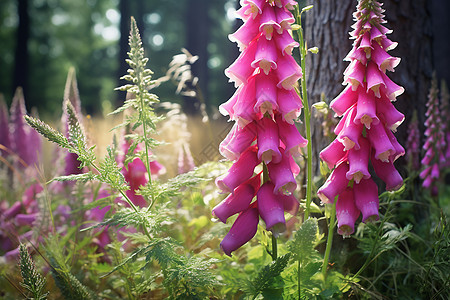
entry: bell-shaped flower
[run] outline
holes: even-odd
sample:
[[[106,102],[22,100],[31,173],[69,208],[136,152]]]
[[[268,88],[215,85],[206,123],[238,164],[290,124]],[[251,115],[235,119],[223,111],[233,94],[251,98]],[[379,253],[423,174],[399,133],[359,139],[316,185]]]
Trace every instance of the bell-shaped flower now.
[[[277,61],[278,54],[276,46],[273,41],[269,41],[263,37],[260,37],[257,42],[257,48],[255,54],[254,60],[251,64],[252,68],[256,68],[260,67],[267,76],[271,69],[276,69],[277,65],[276,61]]]
[[[376,97],[379,98],[381,97],[380,91],[380,87],[382,86],[386,86],[385,81],[384,83],[383,77],[384,73],[383,73],[379,70],[377,65],[373,62],[369,60],[367,67],[366,75],[367,85],[367,91],[372,90]]]
[[[241,129],[235,124],[232,129],[227,136],[221,143],[219,146],[219,152],[225,157],[232,161],[239,159],[241,153],[250,147],[250,146],[256,137],[257,127],[255,122],[251,122]]]
[[[387,95],[387,96],[391,101],[395,101],[397,96],[401,95],[404,91],[404,88],[398,85],[391,80],[386,74],[382,73],[380,73],[381,76],[384,83],[384,84],[381,88],[383,93]]]
[[[358,98],[358,91],[363,88],[359,87],[358,86],[358,90],[354,91],[351,85],[347,85],[347,86],[335,99],[331,101],[330,106],[331,109],[335,112],[337,116],[341,116],[351,107],[357,102]]]
[[[255,56],[257,48],[257,43],[258,42],[254,41],[250,43],[249,47],[244,50],[232,65],[229,66],[225,71],[225,75],[230,78],[230,82],[234,82],[236,87],[240,86],[242,83],[246,83],[248,78],[253,74],[255,70],[252,66],[253,61],[255,60]]]
[[[365,66],[361,64],[358,60],[354,60],[347,68],[344,73],[344,84],[349,83],[351,86],[353,91],[356,91],[357,88],[364,83],[365,73]]]
[[[273,111],[278,110],[277,97],[276,77],[272,73],[267,75],[261,73],[255,76],[256,99],[256,103],[254,109],[255,113],[259,113],[263,115],[267,112],[273,117]]]
[[[327,163],[327,165],[330,170],[334,168],[343,158],[346,159],[346,155],[348,151],[346,153],[344,146],[339,140],[336,139],[321,151],[319,156],[323,161]]]
[[[294,40],[291,35],[287,30],[285,30],[280,34],[274,35],[274,40],[277,47],[282,54],[283,55],[292,55],[293,48],[298,47],[299,43]]]
[[[258,120],[262,114],[255,112],[254,108],[256,104],[256,95],[255,80],[255,76],[252,76],[247,84],[245,84],[239,95],[235,105],[233,107],[235,119],[237,122],[239,127],[242,128],[254,120]]]
[[[347,180],[354,180],[357,184],[363,179],[367,179],[371,177],[368,168],[369,159],[370,155],[370,146],[369,141],[365,138],[361,136],[359,140],[360,148],[359,150],[354,149],[350,149],[347,156],[349,165],[349,170],[346,174]]]
[[[376,107],[377,113],[383,121],[386,127],[390,129],[391,131],[396,132],[398,126],[404,121],[405,117],[402,113],[397,110],[392,103],[387,97],[383,96],[376,101]]]
[[[231,256],[232,252],[239,248],[253,238],[257,231],[257,227],[259,222],[259,216],[258,209],[255,205],[249,207],[238,216],[227,235],[224,238],[220,244],[221,248],[225,253],[226,255]]]
[[[317,193],[318,196],[323,203],[334,203],[335,197],[339,194],[344,190],[345,190],[349,182],[345,174],[349,171],[349,166],[347,161],[343,161],[334,169],[322,187],[320,187]]]
[[[254,174],[254,169],[261,161],[258,159],[256,146],[251,146],[241,154],[240,158],[233,164],[227,173],[217,178],[215,182],[220,189],[225,192],[233,192],[236,187],[250,178]]]
[[[305,147],[308,142],[300,133],[295,125],[296,124],[290,124],[283,121],[281,115],[277,114],[276,117],[276,122],[278,127],[279,135],[281,140],[285,146],[285,150],[290,152],[294,156],[301,156],[301,148]]]
[[[246,21],[235,33],[228,35],[229,40],[238,44],[239,49],[241,52],[245,50],[255,38],[255,37],[259,35],[260,17],[259,15],[255,18],[251,18]]]
[[[278,57],[277,65],[278,64],[276,72],[278,77],[278,81],[277,88],[283,88],[287,90],[293,89],[294,84],[301,78],[302,72],[300,67],[292,56],[288,55]]]
[[[354,121],[356,115],[357,109],[356,111],[356,106],[352,106],[348,111],[341,120],[336,128],[335,132],[337,132],[337,138],[344,146],[346,151],[351,149],[354,147],[357,151],[360,147],[358,141],[363,129],[363,124],[356,124]],[[340,129],[339,133],[336,131]]]
[[[280,163],[282,155],[280,151],[279,152],[280,141],[278,133],[278,127],[276,123],[271,118],[267,117],[263,117],[260,121],[257,122],[257,135],[258,155],[258,159],[264,161],[267,165],[269,162]]]
[[[279,30],[278,28],[278,33],[280,34],[285,31],[289,30],[291,27],[291,23],[292,25],[295,21],[294,17],[293,17],[292,13],[287,10],[282,9],[278,9],[274,11],[276,12],[276,18],[277,22],[280,26]]]
[[[243,211],[248,208],[252,200],[259,188],[261,182],[260,177],[260,173],[252,178],[243,183],[236,188],[234,192],[227,197],[215,207],[213,208],[212,213],[215,217],[219,218],[225,224],[227,220],[230,216]]]
[[[356,206],[354,200],[354,194],[352,189],[347,188],[341,192],[338,197],[336,204],[336,217],[338,224],[338,233],[344,236],[350,236],[354,231],[354,226],[356,221],[360,214],[360,212]]]
[[[353,187],[355,204],[358,209],[362,214],[362,221],[365,222],[375,221],[379,219],[379,205],[378,188],[376,184],[371,178],[361,180],[358,184],[354,184]]]
[[[384,126],[380,122],[379,124],[372,126],[370,130],[367,130],[367,135],[372,147],[375,149],[375,158],[384,162],[388,162],[391,155],[395,153],[395,149],[386,133]]]
[[[376,101],[374,95],[370,92],[368,93],[360,92],[358,96],[357,105],[357,110],[354,121],[357,124],[363,124],[367,129],[371,129],[371,124],[376,125],[379,123],[379,119],[376,114]]]
[[[297,185],[293,173],[291,169],[291,164],[290,160],[292,158],[288,152],[283,153],[281,161],[278,163],[272,162],[267,165],[270,179],[275,185],[274,190],[274,194],[280,194],[289,195],[293,193]]]
[[[277,197],[274,193],[274,186],[272,182],[268,181],[261,186],[257,194],[258,210],[261,217],[266,224],[266,229],[273,232],[274,236],[276,237],[286,229],[283,203],[279,201]]]
[[[281,27],[277,22],[275,12],[273,7],[269,5],[266,5],[263,10],[261,16],[261,21],[259,29],[260,32],[263,32],[264,35],[267,40],[271,40],[273,35],[274,30],[277,31],[281,29]]]
[[[374,157],[372,152],[371,158],[371,162],[373,167],[376,174],[386,185],[386,190],[390,191],[397,190],[403,185],[403,180],[401,176],[394,166],[392,162],[388,161],[389,162],[384,162]]]
[[[371,56],[372,61],[376,63],[376,64],[383,73],[386,73],[386,69],[392,72],[396,71],[393,69],[399,64],[401,59],[399,58],[394,57],[390,56],[387,52],[378,45],[378,43],[373,43],[373,50]]]
[[[277,101],[279,112],[281,113],[283,120],[289,124],[294,124],[294,120],[296,120],[300,115],[302,106],[302,101],[300,97],[294,89],[288,90],[281,88],[277,88]]]

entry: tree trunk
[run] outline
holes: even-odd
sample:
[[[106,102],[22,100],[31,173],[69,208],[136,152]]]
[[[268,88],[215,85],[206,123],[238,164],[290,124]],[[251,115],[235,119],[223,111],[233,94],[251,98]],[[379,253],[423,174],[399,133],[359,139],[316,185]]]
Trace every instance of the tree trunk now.
[[[17,87],[22,87],[24,95],[27,95],[28,89],[28,75],[29,63],[28,46],[28,42],[30,34],[30,19],[28,11],[28,0],[18,0],[18,10],[19,22],[17,34],[17,42],[15,50],[14,80],[13,85],[13,91],[15,91]]]
[[[190,0],[187,6],[186,15],[186,24],[187,50],[193,55],[199,56],[199,59],[192,66],[192,74],[200,79],[198,83],[202,94],[201,97],[203,102],[204,100],[207,110],[209,106],[208,95],[208,68],[207,64],[209,57],[207,47],[209,40],[209,21],[208,16],[209,0]],[[188,114],[199,114],[199,99],[189,97],[185,97],[184,106],[184,111]]]
[[[396,83],[405,88],[405,93],[399,96],[395,105],[398,110],[405,114],[406,120],[398,129],[396,136],[401,144],[405,146],[407,125],[412,116],[414,109],[418,111],[419,124],[423,124],[425,120],[425,107],[432,71],[431,22],[430,13],[426,0],[417,0],[412,2],[407,0],[385,0],[384,3],[386,27],[394,31],[387,37],[398,44],[397,48],[389,52],[393,56],[402,58],[401,62],[394,72],[388,72],[388,76]],[[313,9],[305,13],[305,37],[309,47],[318,46],[319,54],[309,54],[307,60],[307,85],[310,104],[319,101],[323,92],[328,103],[338,95],[344,88],[341,83],[343,82],[343,72],[349,63],[342,60],[351,49],[353,40],[349,40],[348,32],[352,30],[350,26],[354,23],[352,14],[356,9],[357,1],[343,1],[327,0],[315,1],[309,0],[307,3],[315,5]],[[319,174],[319,152],[330,142],[323,137],[321,125],[322,120],[315,119],[312,124],[314,173]],[[398,167],[404,164],[400,158],[396,165]]]

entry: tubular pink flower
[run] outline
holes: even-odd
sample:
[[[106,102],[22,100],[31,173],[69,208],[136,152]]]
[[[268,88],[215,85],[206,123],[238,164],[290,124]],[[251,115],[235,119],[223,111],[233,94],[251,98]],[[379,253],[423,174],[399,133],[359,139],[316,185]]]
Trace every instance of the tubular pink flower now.
[[[235,190],[233,194],[231,194],[221,202],[217,206],[213,208],[212,213],[215,217],[219,218],[225,224],[227,220],[230,216],[243,211],[248,208],[252,200],[259,188],[261,182],[260,177],[260,173],[252,178],[238,186]]]
[[[386,73],[386,69],[392,72],[396,71],[394,69],[400,62],[400,58],[393,57],[391,56],[376,43],[373,43],[373,50],[371,55],[372,59],[383,73]]]
[[[344,236],[350,236],[354,231],[354,226],[356,221],[360,214],[360,212],[356,206],[354,200],[353,189],[347,188],[340,193],[336,203],[336,216],[338,223],[338,233]]]
[[[269,173],[269,178],[275,185],[274,189],[274,193],[277,194],[289,195],[293,193],[297,185],[291,169],[290,159],[293,159],[289,154],[285,152],[282,156],[282,160],[278,163],[272,162],[267,165]]]
[[[369,61],[367,67],[366,79],[367,81],[367,91],[372,90],[376,97],[379,98],[381,97],[380,91],[380,87],[382,86],[386,86],[386,84],[383,78],[384,73],[381,72],[378,68],[376,64],[371,61]]]
[[[286,151],[288,151],[294,156],[301,156],[301,148],[306,146],[308,142],[305,138],[302,137],[297,128],[294,124],[289,124],[281,119],[281,115],[276,115],[276,122],[278,126],[279,134],[281,140],[285,146]]]
[[[273,83],[277,81],[273,73],[264,75],[265,74],[261,73],[255,76],[256,99],[256,103],[254,109],[255,113],[259,113],[263,115],[267,112],[273,117],[273,111],[278,110],[277,97],[277,86]]]
[[[257,131],[258,159],[263,161],[267,164],[271,162],[278,163],[281,161],[282,155],[280,151],[279,152],[280,141],[278,133],[278,128],[276,123],[272,119],[267,117],[263,117],[257,124]]]
[[[344,73],[344,84],[349,83],[351,86],[353,91],[356,91],[357,88],[364,83],[365,68],[363,64],[361,64],[358,60],[354,60],[347,68]]]
[[[386,74],[382,73],[380,73],[383,80],[384,84],[382,87],[382,92],[386,94],[391,101],[395,101],[397,96],[401,95],[404,91],[404,88],[398,85],[391,80]]]
[[[293,48],[298,47],[299,43],[294,40],[291,35],[286,29],[282,33],[274,36],[274,40],[276,45],[282,54],[283,55],[292,55]]]
[[[249,80],[249,82],[243,86],[243,88],[240,93],[238,99],[236,103],[233,107],[235,120],[237,121],[239,127],[242,128],[249,123],[254,120],[258,120],[262,117],[262,113],[256,113],[254,109],[256,102],[255,76],[252,76]]]
[[[358,141],[360,136],[362,132],[363,126],[362,124],[355,124],[354,120],[356,115],[357,109],[356,111],[356,106],[354,106],[348,110],[348,114],[342,119],[336,128],[337,129],[338,127],[342,128],[338,133],[337,139],[345,146],[345,150],[349,150],[354,147],[357,151],[360,147]]]
[[[330,106],[336,114],[337,116],[341,116],[353,105],[357,102],[358,96],[358,91],[362,88],[358,86],[358,90],[354,91],[351,85],[347,85],[347,86],[335,99],[331,101]]]
[[[269,41],[262,36],[257,43],[257,47],[254,60],[251,64],[252,68],[256,68],[259,67],[263,70],[266,75],[268,75],[271,69],[277,69],[277,65],[276,61],[277,61],[278,54],[276,46],[273,41]]]
[[[220,244],[221,248],[225,253],[226,255],[231,256],[232,252],[239,248],[253,238],[257,231],[257,227],[259,222],[259,217],[258,208],[255,206],[251,206],[239,215],[228,233],[224,238]]]
[[[386,186],[386,190],[390,191],[397,190],[403,185],[403,180],[401,176],[394,166],[392,162],[384,162],[377,159],[371,154],[371,162],[374,168],[374,170],[378,177],[385,182]]]
[[[255,70],[252,66],[253,61],[255,60],[255,56],[257,48],[256,40],[250,43],[249,47],[245,49],[232,65],[229,66],[225,71],[225,75],[230,78],[230,82],[234,82],[236,87],[240,86],[241,84],[246,83],[248,78],[253,74]]]
[[[386,133],[385,127],[381,124],[373,125],[370,130],[367,130],[367,135],[372,147],[375,149],[375,158],[379,160],[384,162],[388,162],[391,155],[395,154],[395,149]]]
[[[354,194],[354,198],[356,206],[362,214],[362,220],[364,223],[379,220],[379,205],[378,188],[376,184],[373,180],[369,178],[370,179],[363,179],[357,184],[353,185]]]
[[[341,142],[336,139],[320,152],[320,157],[323,161],[327,163],[328,167],[330,170],[334,168],[343,158],[346,159],[346,154],[348,151],[346,152],[344,146]]]
[[[263,33],[267,40],[271,40],[275,29],[277,31],[281,29],[281,26],[277,23],[276,16],[274,10],[272,6],[266,4],[261,15],[261,24],[258,31],[263,32]]]
[[[237,43],[240,51],[244,51],[250,44],[252,41],[259,33],[260,16],[259,15],[255,17],[257,18],[251,18],[245,21],[243,26],[242,26],[234,33],[229,35],[228,37],[230,41],[235,42]]]
[[[376,103],[376,107],[378,115],[379,115],[386,127],[390,129],[391,131],[396,132],[398,126],[404,121],[405,117],[402,113],[397,110],[392,103],[388,98],[383,96],[379,99],[377,99]]]
[[[261,161],[258,159],[256,151],[256,146],[251,146],[241,154],[240,158],[233,164],[227,173],[217,178],[215,182],[216,184],[222,191],[232,193],[237,186],[244,182],[252,176],[254,169]]]
[[[349,171],[346,174],[346,178],[349,180],[355,179],[353,180],[358,184],[363,179],[367,179],[371,177],[368,169],[368,165],[370,154],[370,146],[369,141],[365,138],[361,136],[359,140],[360,149],[358,150],[354,149],[350,149],[348,152]]]
[[[219,146],[219,152],[225,157],[230,160],[235,161],[240,158],[240,154],[248,148],[256,138],[257,127],[255,122],[251,122],[243,128],[241,129],[235,124],[233,128]]]
[[[291,23],[292,25],[295,21],[294,17],[293,17],[292,13],[287,10],[279,9],[277,9],[276,12],[276,18],[277,22],[280,26],[280,29],[277,30],[280,35],[283,31],[285,31],[291,29]]]
[[[284,210],[283,203],[279,201],[276,195],[274,195],[274,186],[272,182],[268,181],[261,186],[257,194],[258,208],[259,214],[266,224],[267,230],[271,231],[277,237],[280,233],[284,232],[286,228],[284,214]]]
[[[283,88],[287,90],[293,89],[294,84],[301,78],[302,72],[300,66],[298,65],[293,57],[289,55],[285,55],[278,58],[277,65],[278,63],[278,67],[276,71],[278,76],[279,81],[277,85],[278,88]]]
[[[349,181],[346,176],[346,174],[349,170],[349,166],[347,161],[343,161],[334,169],[322,187],[317,192],[318,196],[323,203],[333,203],[336,196],[346,189],[347,185],[348,185]]]
[[[391,162],[395,162],[397,159],[405,154],[405,149],[401,146],[392,132],[392,131],[387,128],[385,128],[385,131],[394,149],[394,152],[390,155],[389,159]]]
[[[373,93],[368,93],[360,92],[358,96],[357,105],[357,112],[355,116],[354,122],[357,124],[363,124],[367,129],[371,129],[371,124],[376,125],[379,123],[379,119],[376,114],[376,101]]]
[[[278,194],[276,197],[282,204],[284,211],[294,216],[297,214],[300,204],[298,200],[296,199],[294,195],[282,195]]]
[[[289,124],[294,124],[294,120],[298,118],[301,112],[301,108],[303,107],[301,98],[294,89],[288,90],[283,89],[285,88],[277,88],[277,102],[279,110],[282,115],[283,120]]]

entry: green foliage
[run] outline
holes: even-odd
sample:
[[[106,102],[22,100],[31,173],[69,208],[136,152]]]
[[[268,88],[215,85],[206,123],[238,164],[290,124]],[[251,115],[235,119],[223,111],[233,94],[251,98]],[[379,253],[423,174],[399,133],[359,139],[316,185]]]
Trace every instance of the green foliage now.
[[[247,283],[246,292],[251,295],[254,299],[262,292],[272,284],[275,283],[276,279],[286,267],[289,261],[291,255],[288,253],[278,258],[269,264],[263,267],[253,279]],[[270,290],[265,292],[270,293]]]
[[[318,232],[318,228],[317,219],[311,218],[305,221],[297,231],[294,238],[288,245],[288,249],[293,255],[293,259],[302,262],[309,257],[315,252],[314,248],[317,244]]]
[[[25,288],[31,293],[32,297],[26,299],[34,299],[39,300],[47,298],[48,292],[44,294],[44,288],[46,283],[46,279],[41,276],[37,270],[32,259],[31,258],[25,245],[21,244],[19,246],[20,266],[21,274],[24,281],[19,284]]]

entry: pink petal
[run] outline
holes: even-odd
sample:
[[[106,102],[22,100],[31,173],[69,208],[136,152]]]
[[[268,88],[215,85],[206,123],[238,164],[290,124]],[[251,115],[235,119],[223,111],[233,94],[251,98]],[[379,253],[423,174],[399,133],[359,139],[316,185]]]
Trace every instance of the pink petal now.
[[[268,181],[261,186],[257,194],[258,208],[259,214],[266,224],[266,229],[271,231],[276,236],[285,231],[286,228],[284,214],[284,208],[282,203],[274,193],[274,186],[272,182]]]
[[[362,213],[362,221],[366,223],[366,222],[371,221],[375,221],[379,219],[379,208],[378,187],[372,179],[362,179],[358,184],[354,184],[353,188],[354,192],[354,198],[356,206]]]
[[[227,235],[224,238],[220,244],[221,248],[225,253],[226,255],[231,256],[232,252],[239,248],[253,238],[257,231],[257,227],[259,222],[259,215],[258,210],[256,206],[252,206],[247,209],[240,214],[235,221]]]
[[[349,170],[346,174],[347,179],[350,180],[354,179],[355,183],[359,183],[363,178],[366,179],[370,178],[370,174],[368,168],[369,159],[370,153],[370,146],[369,141],[365,138],[361,136],[359,140],[360,150],[353,149],[355,148],[349,150],[348,153]]]
[[[275,11],[277,23],[280,25],[280,29],[278,29],[278,33],[281,33],[290,29],[291,28],[290,24],[292,24],[296,21],[295,20],[291,12],[288,11],[283,9],[276,9]]]
[[[343,118],[338,125],[342,122],[344,122],[342,126],[342,130],[338,134],[337,138],[344,146],[346,150],[352,149],[354,146],[357,151],[360,147],[358,142],[360,135],[361,137],[362,130],[364,126],[361,124],[355,124],[354,120],[356,115],[356,106],[349,109],[348,114],[345,119]]]
[[[361,89],[358,96],[357,107],[357,112],[354,121],[357,124],[363,124],[367,129],[371,129],[371,124],[375,125],[379,123],[379,119],[376,114],[376,101],[374,95],[370,90],[367,94]]]
[[[276,46],[273,41],[269,41],[263,37],[258,39],[257,44],[257,49],[255,54],[255,58],[251,65],[254,68],[260,67],[267,76],[271,69],[276,69],[277,65],[276,61],[277,61],[278,54]]]
[[[401,95],[404,91],[404,88],[398,85],[391,80],[386,74],[382,73],[381,74],[382,78],[384,82],[384,86],[382,86],[382,91],[388,96],[391,101],[395,101],[397,96]]]
[[[357,91],[356,90],[360,84],[361,86],[364,82],[365,68],[365,66],[361,64],[358,60],[354,60],[347,68],[344,72],[344,84],[346,83],[350,83],[353,91]]]
[[[401,176],[394,166],[392,162],[384,162],[379,160],[374,157],[372,152],[371,161],[375,171],[378,177],[386,183],[386,190],[390,191],[394,190],[398,190],[403,184],[403,180]]]
[[[386,133],[389,138],[390,141],[394,148],[394,154],[393,152],[389,158],[389,159],[391,162],[395,162],[397,159],[405,154],[405,150],[399,143],[394,135],[389,129],[385,128]]]
[[[356,206],[354,200],[353,189],[347,188],[340,193],[336,203],[336,216],[338,223],[338,233],[344,236],[350,236],[354,231],[354,226],[355,222],[359,216],[360,212]]]
[[[392,72],[395,72],[394,68],[399,64],[401,59],[399,58],[393,57],[386,53],[386,51],[381,48],[378,44],[379,43],[374,43],[374,49],[371,56],[373,62],[375,62],[381,71],[384,73],[388,70]]]
[[[294,124],[294,120],[296,120],[300,115],[302,106],[302,101],[300,97],[295,90],[296,89],[286,90],[283,88],[277,88],[277,102],[279,111],[282,115],[284,121],[290,124]]]
[[[269,5],[266,5],[263,10],[261,17],[261,23],[259,27],[259,31],[262,32],[265,36],[267,40],[271,40],[273,33],[274,29],[278,31],[281,27],[277,22],[275,13],[273,7]]]
[[[388,162],[390,155],[395,154],[395,149],[386,133],[386,131],[383,125],[380,122],[379,124],[372,126],[370,130],[367,130],[367,136],[372,146],[375,150],[375,158],[384,162]]]
[[[240,92],[236,103],[233,107],[235,119],[236,119],[240,128],[242,128],[249,123],[260,118],[254,110],[254,106],[256,105],[256,98],[255,75],[249,78],[247,85],[246,83]]]
[[[230,216],[243,211],[248,208],[260,185],[260,176],[259,174],[254,177],[243,183],[236,188],[234,192],[213,208],[212,213],[215,217],[219,218],[225,224],[227,220]]]
[[[305,138],[303,138],[297,128],[294,124],[289,124],[283,121],[280,115],[276,115],[276,120],[278,127],[279,132],[279,136],[286,148],[286,151],[288,151],[294,156],[301,156],[301,148],[306,146],[308,142]]]
[[[260,16],[257,16],[255,19],[251,18],[246,21],[236,32],[228,36],[229,40],[238,44],[239,49],[241,52],[245,50],[256,37],[260,35],[259,28],[260,20]]]
[[[225,71],[225,75],[230,78],[230,82],[234,82],[236,87],[240,86],[242,83],[246,83],[248,78],[256,71],[251,65],[255,58],[257,48],[257,44],[254,40],[240,55],[233,64],[228,67]]]
[[[327,163],[329,169],[332,170],[337,163],[340,161],[344,158],[346,158],[348,151],[344,151],[344,146],[341,142],[336,139],[320,152],[320,157],[323,161]]]
[[[358,94],[359,92],[362,88],[358,87],[358,90],[355,91],[352,89],[352,85],[347,85],[347,86],[335,99],[331,101],[330,106],[336,114],[337,116],[341,116],[354,104],[355,104],[358,98]]]
[[[291,156],[286,151],[282,156],[281,162],[277,163],[272,162],[267,165],[269,173],[270,180],[275,184],[274,193],[276,194],[281,194],[288,195],[292,194],[296,187],[296,182],[291,169],[291,160],[290,162]]]
[[[252,143],[256,137],[256,126],[255,122],[251,122],[243,128],[241,129],[235,124],[230,132],[225,139],[219,146],[219,151],[222,155],[230,160],[234,161],[239,159],[241,153],[247,149]]]
[[[367,66],[366,76],[367,84],[367,91],[368,93],[371,88],[377,98],[381,98],[380,91],[380,87],[385,85],[383,78],[384,73],[383,73],[379,70],[377,65],[374,62],[370,61],[369,62]]]
[[[317,192],[318,196],[323,203],[333,203],[336,196],[346,189],[349,181],[346,177],[346,173],[350,170],[347,161],[343,161],[334,169],[322,187]]]
[[[279,149],[280,144],[279,143],[278,127],[276,123],[271,119],[273,118],[264,117],[259,121],[257,123],[257,131],[258,159],[263,161],[267,164],[272,161],[275,163],[279,163],[281,161],[282,155]]]
[[[286,55],[278,58],[278,64],[277,73],[279,82],[276,87],[281,88],[288,90],[292,89],[294,85],[302,76],[302,72],[300,67],[292,56]]]
[[[383,121],[386,127],[390,129],[391,131],[395,132],[398,126],[404,121],[405,117],[402,113],[397,110],[392,103],[387,97],[383,96],[376,101],[376,107],[377,113]]]
[[[287,30],[284,30],[283,33],[274,35],[274,40],[276,45],[283,55],[292,55],[293,48],[299,46],[299,43],[294,40],[291,35]]]
[[[260,162],[257,157],[256,150],[256,146],[250,146],[247,150],[243,152],[238,160],[230,167],[229,171],[216,179],[215,183],[222,191],[227,192],[233,192],[236,187],[247,180],[253,175],[254,169]]]
[[[254,111],[263,115],[267,112],[273,117],[273,111],[278,109],[277,98],[277,89],[276,85],[277,79],[272,73],[266,76],[262,73],[255,76],[256,90],[256,103],[254,107]]]

